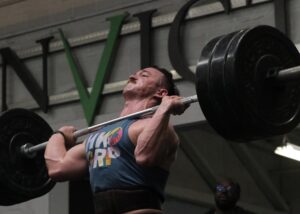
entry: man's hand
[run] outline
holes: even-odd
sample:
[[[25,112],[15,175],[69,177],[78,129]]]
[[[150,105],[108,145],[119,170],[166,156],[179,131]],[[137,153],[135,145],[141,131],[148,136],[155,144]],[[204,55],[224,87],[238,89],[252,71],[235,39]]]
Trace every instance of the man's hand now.
[[[59,129],[59,131],[52,135],[47,144],[44,155],[46,162],[49,177],[56,181],[65,181],[81,177],[85,174],[88,166],[88,163],[86,159],[85,148],[84,144],[76,144],[76,139],[74,136],[74,132],[76,131],[75,127],[71,126],[64,126]]]
[[[189,104],[185,104],[181,102],[182,97],[176,96],[164,96],[160,105],[159,109],[164,112],[167,113],[175,115],[181,115],[189,106]]]
[[[76,131],[75,127],[71,126],[64,126],[59,129],[59,131],[60,131],[64,133],[65,143],[66,147],[69,148],[73,147],[76,143],[76,138],[74,136],[74,132]]]

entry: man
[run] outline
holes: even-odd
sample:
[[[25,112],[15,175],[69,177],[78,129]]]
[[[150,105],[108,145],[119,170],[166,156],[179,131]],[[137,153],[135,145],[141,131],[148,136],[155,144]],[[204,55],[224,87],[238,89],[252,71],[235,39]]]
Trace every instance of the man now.
[[[163,191],[167,181],[169,169],[176,156],[179,140],[172,126],[169,122],[170,116],[182,114],[188,106],[182,103],[172,79],[172,75],[164,69],[156,67],[149,67],[141,70],[131,75],[123,91],[123,96],[125,100],[124,106],[121,112],[121,116],[126,115],[158,105],[160,106],[153,115],[135,119],[129,119],[107,126],[92,134],[81,144],[74,145],[76,140],[73,136],[75,128],[71,126],[62,127],[50,138],[45,151],[45,157],[49,175],[53,180],[64,181],[83,176],[89,167],[90,182],[94,195],[95,210],[97,214],[104,213],[124,213],[131,214],[162,213],[161,207],[164,197]]]
[[[236,182],[234,181],[230,178],[224,178],[216,185],[215,194],[215,198],[216,208],[212,209],[208,212],[205,214],[254,214],[252,213],[247,211],[240,207],[236,205],[237,202],[240,198],[240,185]]]

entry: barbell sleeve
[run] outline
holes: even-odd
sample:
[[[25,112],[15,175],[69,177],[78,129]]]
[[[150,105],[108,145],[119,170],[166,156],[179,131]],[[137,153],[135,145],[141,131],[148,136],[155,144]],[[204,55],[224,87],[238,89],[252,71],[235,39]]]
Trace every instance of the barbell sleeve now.
[[[285,81],[283,82],[298,81],[300,77],[300,66],[296,66],[294,67],[293,67],[285,69],[280,70],[277,74],[276,79],[277,80],[280,82]]]
[[[152,114],[158,109],[159,105],[140,111],[124,116],[120,117],[101,123],[85,128],[78,130],[74,132],[74,137],[77,138],[94,132],[98,130],[102,127],[122,120],[134,118],[138,118],[142,116],[150,115]],[[48,142],[49,141],[47,141],[40,144],[33,146],[32,146],[28,143],[27,143],[20,147],[20,153],[28,157],[31,157],[33,153],[43,149],[45,148]],[[182,103],[186,104],[190,104],[198,101],[197,95],[192,95],[194,96],[185,97],[181,99]]]

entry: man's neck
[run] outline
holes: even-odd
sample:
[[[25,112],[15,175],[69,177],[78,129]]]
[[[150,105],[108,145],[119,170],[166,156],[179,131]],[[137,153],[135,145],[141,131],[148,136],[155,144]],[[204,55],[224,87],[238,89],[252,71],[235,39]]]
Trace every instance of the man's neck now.
[[[156,105],[154,100],[152,99],[131,99],[129,100],[125,100],[124,108],[123,109],[120,116],[124,116],[130,114],[152,107]]]

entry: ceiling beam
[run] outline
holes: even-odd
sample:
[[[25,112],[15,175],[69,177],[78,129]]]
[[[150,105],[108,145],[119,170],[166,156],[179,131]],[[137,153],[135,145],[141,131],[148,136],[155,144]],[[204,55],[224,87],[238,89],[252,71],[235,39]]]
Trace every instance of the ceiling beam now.
[[[181,141],[180,143],[180,147],[182,150],[186,155],[198,172],[202,177],[212,191],[213,192],[214,192],[216,183],[217,183],[217,177],[214,175],[216,174],[209,165],[208,163],[203,156],[191,142],[195,142],[198,140],[193,138],[192,136],[186,137],[184,133],[177,131]]]
[[[256,184],[275,209],[282,211],[288,211],[289,207],[273,183],[266,171],[256,160],[253,156],[249,150],[248,146],[245,144],[239,144],[235,142],[232,142],[228,141],[228,143],[230,147],[235,153],[238,158],[245,167],[256,183]]]

